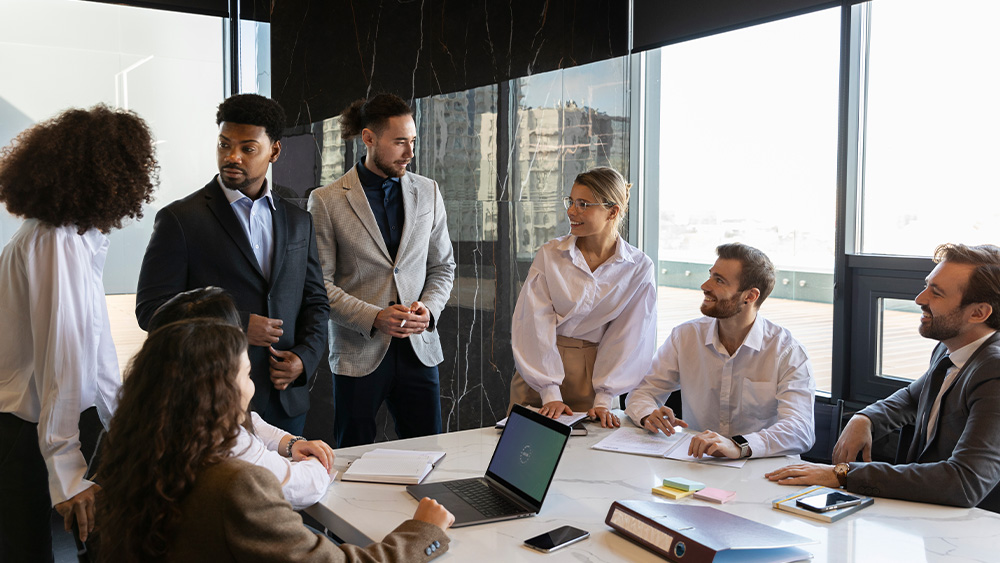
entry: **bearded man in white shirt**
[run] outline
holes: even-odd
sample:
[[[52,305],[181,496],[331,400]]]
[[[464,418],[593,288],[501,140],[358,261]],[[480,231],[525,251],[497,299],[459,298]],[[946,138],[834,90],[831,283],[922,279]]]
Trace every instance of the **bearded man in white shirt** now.
[[[718,259],[710,270],[710,277],[701,287],[705,296],[700,310],[705,316],[677,326],[656,353],[648,375],[628,396],[626,412],[635,423],[651,431],[672,435],[677,425],[699,431],[690,441],[689,454],[698,457],[705,455],[730,458],[763,457],[800,453],[809,450],[814,441],[813,407],[815,384],[809,359],[804,347],[785,329],[758,315],[761,305],[775,286],[774,266],[761,250],[739,243],[717,246]],[[682,390],[682,420],[668,407],[662,406],[671,392]]]

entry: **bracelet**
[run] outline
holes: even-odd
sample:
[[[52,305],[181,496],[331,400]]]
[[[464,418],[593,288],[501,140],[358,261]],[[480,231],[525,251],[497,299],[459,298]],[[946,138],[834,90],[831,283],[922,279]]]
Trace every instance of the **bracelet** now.
[[[288,442],[286,446],[286,457],[292,458],[292,448],[294,444],[298,441],[306,440],[301,436],[293,436]]]

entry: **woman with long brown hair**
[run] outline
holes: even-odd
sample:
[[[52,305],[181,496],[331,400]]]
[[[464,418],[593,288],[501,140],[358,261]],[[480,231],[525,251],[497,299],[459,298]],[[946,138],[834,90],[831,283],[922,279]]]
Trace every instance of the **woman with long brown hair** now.
[[[429,498],[422,500],[412,520],[405,521],[382,541],[363,549],[356,546],[336,546],[308,530],[281,495],[279,483],[269,470],[230,457],[253,392],[245,334],[240,329],[215,319],[193,319],[169,324],[152,332],[127,369],[118,409],[111,425],[99,474],[104,490],[98,502],[100,558],[110,561],[231,561],[252,560],[283,561],[426,561],[447,550],[448,538],[443,531],[455,520],[448,511]]]

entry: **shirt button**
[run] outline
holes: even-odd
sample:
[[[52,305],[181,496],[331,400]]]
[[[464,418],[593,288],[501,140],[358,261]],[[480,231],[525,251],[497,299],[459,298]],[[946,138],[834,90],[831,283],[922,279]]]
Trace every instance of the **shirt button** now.
[[[394,273],[398,274],[399,273],[399,269],[398,268],[394,268]]]

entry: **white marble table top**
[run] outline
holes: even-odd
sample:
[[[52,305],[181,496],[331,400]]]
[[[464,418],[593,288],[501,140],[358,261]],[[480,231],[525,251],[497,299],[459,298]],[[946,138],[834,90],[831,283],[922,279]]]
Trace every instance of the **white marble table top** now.
[[[558,562],[663,561],[658,557],[613,532],[603,521],[613,500],[634,499],[707,505],[814,539],[818,543],[802,546],[818,562],[1000,562],[1000,515],[978,509],[966,509],[876,498],[875,504],[832,524],[810,520],[772,509],[770,501],[798,490],[764,480],[763,473],[793,461],[788,458],[753,459],[738,469],[593,450],[589,447],[611,432],[589,423],[589,436],[571,436],[540,514],[535,517],[449,530],[451,549],[440,561],[517,561]],[[353,544],[364,540],[343,525],[345,521],[369,538],[380,539],[412,514],[418,504],[402,486],[345,482],[338,479],[321,502],[306,511]],[[447,455],[428,477],[426,482],[483,476],[499,437],[493,427],[392,442],[394,448],[447,451]],[[691,498],[674,501],[652,495],[649,489],[671,476],[683,476],[710,486],[738,492],[734,500],[720,506]],[[550,554],[542,554],[522,546],[524,539],[566,524],[591,531],[591,538]],[[342,474],[348,463],[375,445],[337,450],[336,467]]]

